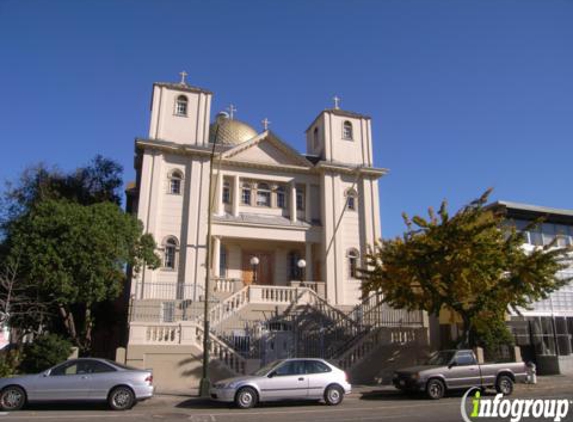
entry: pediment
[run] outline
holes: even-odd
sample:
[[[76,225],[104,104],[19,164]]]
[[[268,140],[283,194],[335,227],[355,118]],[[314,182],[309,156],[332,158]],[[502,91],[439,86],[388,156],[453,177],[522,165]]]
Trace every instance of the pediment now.
[[[234,162],[250,163],[277,166],[298,166],[309,167],[312,165],[308,161],[289,146],[275,137],[270,132],[239,145],[223,154],[223,158],[227,161]]]

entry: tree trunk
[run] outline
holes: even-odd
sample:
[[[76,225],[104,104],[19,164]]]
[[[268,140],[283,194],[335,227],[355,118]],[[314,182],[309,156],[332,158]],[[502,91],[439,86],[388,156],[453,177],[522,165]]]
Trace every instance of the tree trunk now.
[[[81,348],[80,338],[78,338],[74,319],[73,314],[61,304],[58,306],[59,310],[64,322],[64,326],[65,326],[72,340],[77,346]]]
[[[469,314],[457,311],[461,317],[463,322],[462,336],[458,344],[458,348],[471,348],[475,345],[473,344],[474,340],[473,329],[471,317]]]
[[[84,323],[84,332],[83,347],[81,351],[82,355],[86,353],[89,353],[91,349],[92,339],[93,321],[91,315],[91,304],[86,304],[85,316]]]

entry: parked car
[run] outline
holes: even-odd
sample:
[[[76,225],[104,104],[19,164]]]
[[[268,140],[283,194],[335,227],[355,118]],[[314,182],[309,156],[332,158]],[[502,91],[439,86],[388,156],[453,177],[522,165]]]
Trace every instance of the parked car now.
[[[447,350],[438,352],[431,356],[426,365],[412,367],[394,371],[393,382],[396,388],[406,392],[425,392],[430,399],[441,399],[448,390],[466,389],[471,387],[488,388],[495,388],[500,394],[509,395],[513,392],[514,382],[525,382],[527,378],[527,372],[526,363],[520,362],[479,364],[472,350]]]
[[[258,402],[292,400],[323,400],[329,405],[338,405],[343,401],[344,395],[351,393],[351,385],[348,383],[346,373],[324,360],[307,358],[308,359],[287,359],[275,361],[261,368],[249,376],[243,376],[231,378],[216,382],[210,390],[211,399],[223,402],[235,403],[239,408],[250,408],[255,406]]]
[[[29,375],[0,379],[0,407],[4,410],[12,411],[21,409],[25,405],[29,403],[48,402],[71,402],[76,401],[107,402],[113,410],[124,410],[129,409],[139,401],[151,398],[154,392],[152,371],[148,370],[141,370],[103,359],[89,358],[82,358],[66,361],[39,374]]]

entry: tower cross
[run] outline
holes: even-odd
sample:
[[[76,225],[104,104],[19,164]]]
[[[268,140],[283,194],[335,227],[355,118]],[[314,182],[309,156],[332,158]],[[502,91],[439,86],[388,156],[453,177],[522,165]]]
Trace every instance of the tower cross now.
[[[334,107],[335,109],[339,109],[340,108],[340,104],[341,98],[336,95],[333,97],[334,103]]]
[[[188,75],[189,74],[185,71],[178,72],[181,77],[181,79],[180,84],[186,85],[186,80],[185,80]]]
[[[263,125],[264,130],[267,131],[271,122],[268,118],[266,118],[261,121],[261,122]]]
[[[229,112],[229,116],[231,120],[234,119],[234,113],[238,111],[234,104],[230,104],[228,108],[227,109]]]

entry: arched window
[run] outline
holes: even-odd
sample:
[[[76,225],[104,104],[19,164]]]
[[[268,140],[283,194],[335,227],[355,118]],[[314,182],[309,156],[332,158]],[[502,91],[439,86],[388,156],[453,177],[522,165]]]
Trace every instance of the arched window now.
[[[319,131],[318,127],[315,127],[313,133],[313,142],[314,148],[315,150],[319,148]]]
[[[277,200],[277,207],[280,208],[286,208],[286,198],[285,189],[283,186],[279,186],[276,190]]]
[[[352,189],[349,189],[346,193],[346,209],[352,211],[356,211],[357,209],[357,198],[358,196],[356,191]]]
[[[357,278],[358,274],[357,269],[358,269],[358,265],[359,253],[356,249],[350,249],[347,253],[348,263],[349,273],[349,277],[354,279]]]
[[[246,182],[242,184],[241,199],[241,203],[245,205],[251,205],[251,184]]]
[[[187,114],[187,110],[188,100],[186,96],[182,95],[181,95],[177,97],[175,111],[176,115],[182,116],[186,116]]]
[[[353,138],[353,130],[352,123],[349,121],[344,121],[343,126],[343,139],[350,140],[354,139]]]
[[[290,251],[287,256],[287,272],[288,280],[302,280],[302,275],[301,270],[298,266],[298,262],[300,258],[299,252],[295,251]]]
[[[227,250],[225,247],[221,246],[220,251],[219,271],[219,275],[222,279],[227,277],[227,260],[228,256],[227,254]]]
[[[168,193],[177,195],[181,194],[181,183],[183,179],[183,176],[181,172],[177,170],[170,172],[169,179],[169,186]]]
[[[270,207],[271,205],[271,191],[269,185],[265,183],[258,183],[257,188],[257,206],[261,206]]]
[[[231,202],[231,191],[230,182],[228,181],[224,181],[223,183],[222,196],[222,202],[226,204],[230,204]]]
[[[173,270],[176,269],[179,246],[179,244],[176,238],[171,236],[164,240],[164,259],[163,266],[164,268]]]

